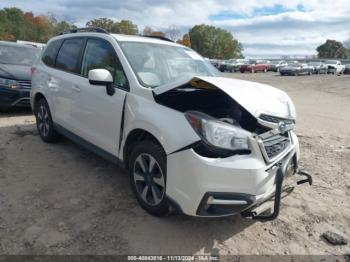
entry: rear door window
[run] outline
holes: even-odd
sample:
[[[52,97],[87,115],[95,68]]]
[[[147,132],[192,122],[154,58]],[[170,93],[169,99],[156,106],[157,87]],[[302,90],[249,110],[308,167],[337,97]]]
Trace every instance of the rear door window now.
[[[55,40],[57,41],[52,41],[46,48],[44,52],[42,57],[42,61],[48,66],[54,67],[57,54],[60,47],[62,43],[62,40]]]
[[[80,74],[80,60],[82,49],[84,45],[84,41],[86,41],[82,38],[75,38],[73,39],[68,39],[64,41],[57,56],[56,64],[56,68],[69,72],[77,74]]]

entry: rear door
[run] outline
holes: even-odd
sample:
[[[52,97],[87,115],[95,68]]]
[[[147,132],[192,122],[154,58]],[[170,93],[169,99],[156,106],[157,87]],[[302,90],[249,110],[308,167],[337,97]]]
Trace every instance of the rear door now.
[[[112,154],[116,155],[118,152],[119,142],[119,138],[124,100],[128,89],[128,82],[113,46],[108,40],[100,38],[88,38],[86,44],[85,51],[82,57],[81,69],[80,70],[81,79],[78,85],[79,91],[72,107],[71,115],[75,128],[79,130],[79,134],[86,140]],[[115,94],[110,97],[106,92],[106,86],[91,85],[88,80],[88,72],[93,69],[105,69],[109,71],[114,78]]]
[[[50,69],[48,77],[47,76],[48,86],[51,94],[54,111],[54,121],[69,130],[74,132],[78,131],[74,128],[74,124],[71,119],[71,111],[72,111],[78,89],[77,87],[81,80],[80,71],[80,63],[85,41],[85,38],[66,38],[63,42],[58,52],[54,67],[54,69]]]

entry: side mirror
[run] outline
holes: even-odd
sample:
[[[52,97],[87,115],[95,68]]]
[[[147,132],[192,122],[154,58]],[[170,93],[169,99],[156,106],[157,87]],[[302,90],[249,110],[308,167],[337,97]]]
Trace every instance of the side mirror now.
[[[88,74],[88,79],[91,85],[95,85],[104,86],[106,87],[106,91],[108,95],[113,96],[115,92],[115,89],[113,85],[113,78],[109,71],[105,69],[92,69],[94,70],[90,70]]]

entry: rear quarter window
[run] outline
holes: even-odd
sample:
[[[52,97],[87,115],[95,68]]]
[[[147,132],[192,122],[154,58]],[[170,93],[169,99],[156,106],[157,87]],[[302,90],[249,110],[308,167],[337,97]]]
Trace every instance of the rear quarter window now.
[[[55,60],[59,49],[62,43],[62,40],[55,40],[57,41],[52,41],[46,48],[42,56],[42,61],[48,66],[54,67],[55,63]]]

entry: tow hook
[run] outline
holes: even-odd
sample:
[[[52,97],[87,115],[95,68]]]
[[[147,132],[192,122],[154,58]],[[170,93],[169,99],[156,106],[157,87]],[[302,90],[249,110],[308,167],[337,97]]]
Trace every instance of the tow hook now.
[[[306,177],[307,178],[299,181],[297,181],[297,185],[300,185],[305,183],[309,183],[310,187],[311,186],[313,182],[312,177],[308,172],[302,170],[298,170],[297,173],[298,175]]]
[[[305,183],[309,183],[309,185],[312,185],[312,177],[307,171],[299,170],[297,166],[295,152],[291,152],[289,155],[278,169],[276,175],[276,179],[275,183],[276,185],[276,189],[275,193],[273,197],[273,211],[266,215],[262,208],[259,209],[259,207],[271,199],[267,200],[256,207],[248,211],[243,212],[242,215],[243,217],[248,218],[266,221],[269,220],[273,220],[277,218],[279,214],[280,208],[280,203],[282,195],[283,189],[283,182],[285,175],[287,171],[288,164],[291,160],[294,162],[296,169],[295,173],[306,178],[297,182],[297,186]]]

